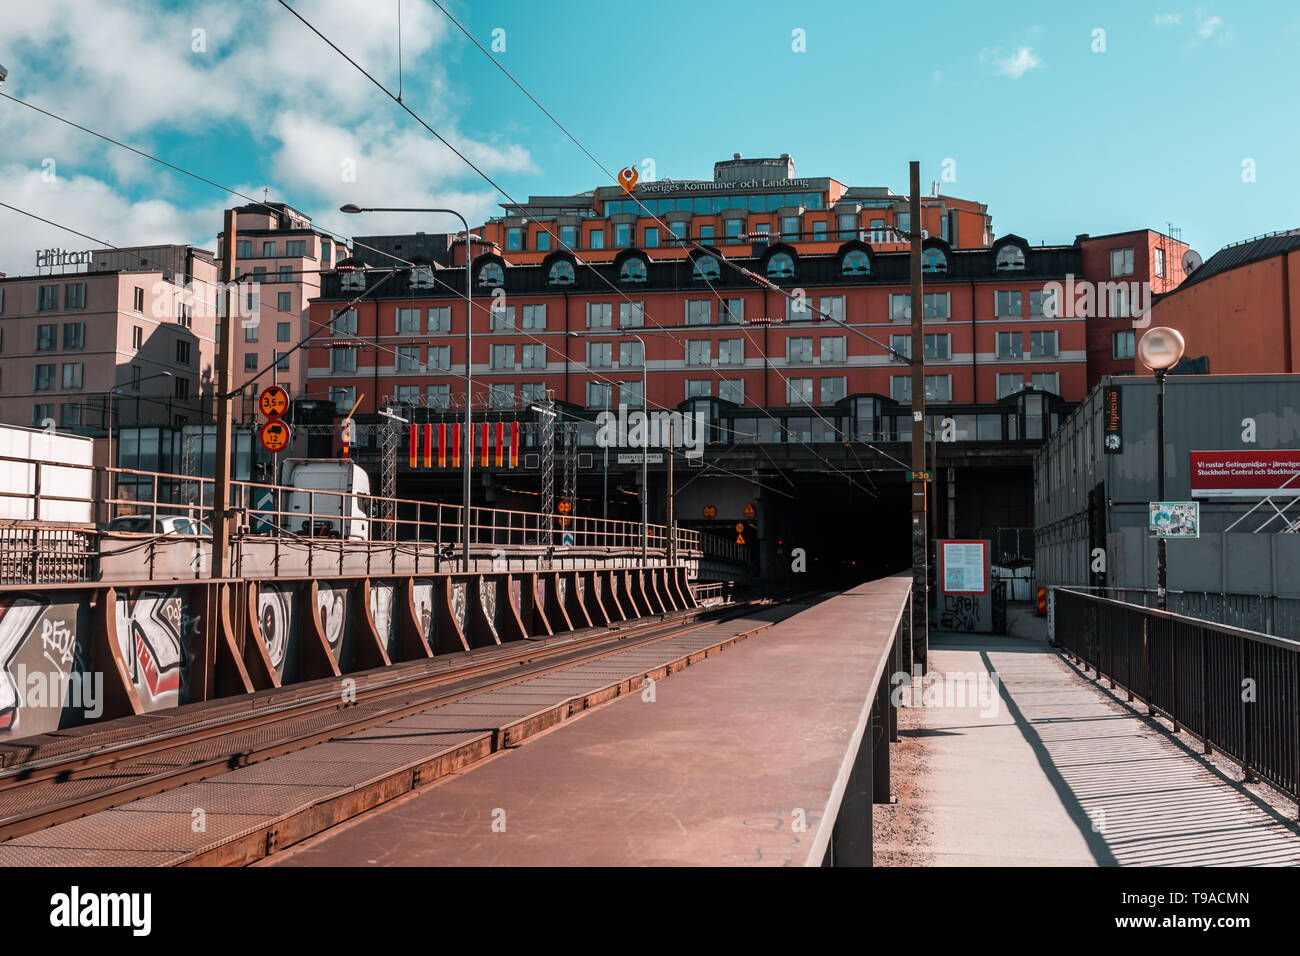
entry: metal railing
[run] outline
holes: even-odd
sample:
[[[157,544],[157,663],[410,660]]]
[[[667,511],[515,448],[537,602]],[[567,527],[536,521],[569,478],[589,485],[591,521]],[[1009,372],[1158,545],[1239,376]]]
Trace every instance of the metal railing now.
[[[0,585],[43,583],[75,583],[95,580],[98,576],[96,540],[93,532],[77,528],[58,528],[31,526],[0,527]]]
[[[1300,598],[1282,596],[1224,592],[1188,591],[1169,589],[1167,593],[1167,609],[1172,613],[1255,632],[1292,639],[1300,639]],[[1100,588],[1075,585],[1049,585],[1052,590],[1064,587],[1077,591],[1150,607],[1156,607],[1157,593],[1155,588],[1109,587]]]
[[[1065,589],[1056,589],[1053,600],[1053,625],[1055,643],[1150,707],[1202,741],[1208,753],[1211,746],[1241,764],[1248,778],[1257,775],[1292,797],[1300,800],[1300,642],[1285,639]]]

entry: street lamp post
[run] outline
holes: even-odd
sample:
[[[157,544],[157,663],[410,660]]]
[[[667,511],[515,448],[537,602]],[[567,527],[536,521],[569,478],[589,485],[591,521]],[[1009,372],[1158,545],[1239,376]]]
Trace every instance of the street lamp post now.
[[[465,393],[464,435],[462,445],[463,496],[462,551],[463,570],[468,574],[470,557],[471,509],[471,453],[473,446],[471,404],[472,366],[471,362],[472,330],[472,264],[470,227],[465,217],[455,210],[444,208],[363,207],[346,203],[339,210],[345,213],[381,212],[440,213],[454,216],[462,222],[465,236],[466,306],[465,341]]]
[[[1157,499],[1163,502],[1165,495],[1165,449],[1164,426],[1165,383],[1168,372],[1181,360],[1185,350],[1185,342],[1182,335],[1177,330],[1166,327],[1157,327],[1148,330],[1139,342],[1137,350],[1140,361],[1155,374],[1156,384]],[[1157,539],[1157,607],[1161,610],[1167,610],[1167,538],[1160,535]]]

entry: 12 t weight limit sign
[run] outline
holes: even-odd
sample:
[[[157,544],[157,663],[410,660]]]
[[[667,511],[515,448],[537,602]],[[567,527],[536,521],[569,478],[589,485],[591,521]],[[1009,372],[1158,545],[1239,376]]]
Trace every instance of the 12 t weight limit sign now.
[[[263,424],[259,436],[264,448],[273,454],[279,453],[288,447],[291,437],[290,427],[280,420],[276,419]]]

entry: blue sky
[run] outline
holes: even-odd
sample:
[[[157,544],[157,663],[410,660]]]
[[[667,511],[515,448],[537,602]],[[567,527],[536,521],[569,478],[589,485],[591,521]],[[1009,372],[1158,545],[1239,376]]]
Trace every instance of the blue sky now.
[[[1050,242],[1172,222],[1205,257],[1226,243],[1297,224],[1293,157],[1300,154],[1300,125],[1287,90],[1300,39],[1300,10],[1284,3],[1051,5],[940,3],[916,5],[850,2],[637,5],[599,3],[451,2],[448,7],[487,48],[503,29],[505,50],[494,55],[610,169],[653,159],[658,177],[707,178],[716,159],[792,153],[798,174],[905,190],[908,160],[920,159],[925,184],[953,169],[944,193],[988,203],[996,232]],[[244,191],[291,203],[336,232],[437,231],[446,224],[409,217],[343,217],[337,205],[455,205],[476,220],[495,212],[501,197],[274,1],[237,3],[6,1],[0,55],[11,76],[1,89]],[[227,197],[0,99],[0,200],[66,223],[114,244],[188,240],[211,247]],[[576,192],[607,183],[594,165],[427,1],[403,0],[403,99],[513,194]],[[296,8],[392,89],[397,90],[397,0],[290,0]],[[29,272],[36,247],[91,245],[0,210],[0,272]]]

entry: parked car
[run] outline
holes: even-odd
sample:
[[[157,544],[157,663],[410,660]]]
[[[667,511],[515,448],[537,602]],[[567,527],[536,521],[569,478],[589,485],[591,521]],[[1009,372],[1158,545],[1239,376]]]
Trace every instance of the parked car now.
[[[132,533],[156,535],[210,535],[211,531],[204,522],[182,516],[127,515],[115,518],[107,526],[106,531],[117,533]]]

